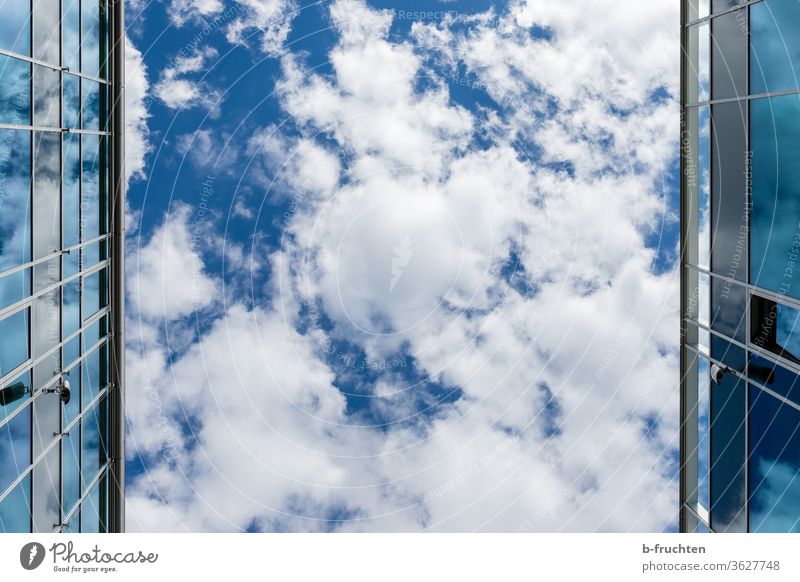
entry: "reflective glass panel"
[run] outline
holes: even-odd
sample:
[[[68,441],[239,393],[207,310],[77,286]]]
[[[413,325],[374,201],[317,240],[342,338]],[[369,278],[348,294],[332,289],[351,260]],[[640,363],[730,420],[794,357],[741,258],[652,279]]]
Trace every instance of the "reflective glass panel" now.
[[[0,48],[28,56],[30,55],[30,7],[28,3],[17,0],[0,0],[0,13],[2,17],[0,21]]]
[[[719,99],[743,96],[747,94],[747,69],[746,10],[738,10],[712,19],[712,41],[711,45],[712,65],[712,99]]]
[[[721,384],[711,383],[711,457],[714,461],[711,467],[711,504],[710,509],[711,527],[718,532],[746,532],[745,491],[745,459],[746,455],[745,428],[745,383],[730,373],[724,376]]]
[[[800,97],[795,95],[753,100],[750,106],[751,124],[752,176],[752,208],[750,241],[751,263],[751,283],[767,289],[794,297],[800,297],[800,281],[796,281],[798,271],[796,262],[800,257],[800,169]]]
[[[726,366],[737,371],[744,373],[746,361],[746,355],[745,350],[729,342],[718,336],[713,335],[711,341],[711,356]]]
[[[713,13],[717,14],[731,8],[741,4],[745,0],[712,0]]]
[[[0,389],[0,420],[4,419],[12,412],[27,402],[31,394],[30,372],[26,372],[17,378],[11,381]]]
[[[34,47],[33,56],[37,59],[51,64],[60,65],[60,0],[33,0],[33,15]]]
[[[686,87],[687,93],[686,102],[691,103],[708,101],[710,94],[710,57],[709,52],[710,48],[709,23],[704,23],[687,28],[688,54],[687,77]]]
[[[100,390],[106,386],[106,364],[107,350],[104,346],[95,350],[88,355],[86,357],[82,364],[82,398],[83,406],[85,406],[99,394]]]
[[[0,129],[0,194],[0,257],[0,270],[6,270],[30,261],[30,132],[26,131]]]
[[[96,77],[100,77],[100,65],[101,61],[100,46],[100,21],[102,0],[83,0],[81,3],[82,12],[81,17],[82,61],[82,65],[81,69],[84,74]]]
[[[79,50],[80,46],[80,0],[62,0],[62,9],[63,13],[62,22],[62,51],[63,65],[73,71],[80,71],[80,54]]]
[[[0,377],[4,376],[23,363],[28,359],[29,352],[28,345],[29,331],[28,310],[24,309],[16,313],[6,317],[0,321]]]
[[[82,159],[83,177],[81,193],[82,207],[82,241],[90,240],[104,233],[105,221],[101,219],[101,203],[100,194],[101,190],[100,155],[100,137],[95,135],[82,135]]]
[[[79,128],[80,120],[80,78],[76,76],[64,73],[63,78],[63,126],[67,128]],[[67,135],[65,139],[72,136]]]
[[[61,126],[60,119],[60,71],[35,64],[33,68],[34,82],[34,92],[33,125],[38,127],[57,128]]]
[[[29,63],[6,55],[0,55],[0,123],[19,125],[28,125],[30,121],[30,71],[31,67]]]
[[[749,478],[750,500],[750,532],[800,532],[800,412],[752,386],[750,392],[749,437],[750,449]]]
[[[66,435],[62,439],[62,500],[64,514],[67,514],[77,502],[80,496],[80,424],[78,424]]]
[[[11,274],[0,277],[0,309],[4,309],[22,300],[30,294],[30,269],[25,269]]]
[[[768,388],[772,391],[800,405],[800,378],[794,373],[766,359],[751,353],[749,369],[749,377],[754,381]]]
[[[800,364],[800,310],[754,295],[751,310],[752,314],[751,341],[757,346],[770,351],[782,357]]]
[[[750,83],[751,93],[755,94],[795,89],[800,87],[798,80],[800,76],[800,4],[795,0],[766,0],[753,5],[750,10],[750,27],[751,31],[750,42],[751,74]]]
[[[105,478],[102,478],[85,499],[81,506],[81,533],[100,533],[105,531],[105,509],[104,504],[105,496]]]
[[[749,217],[749,211],[746,201],[746,172],[748,168],[746,150],[746,132],[744,104],[734,102],[712,105],[712,174],[711,178],[712,238],[711,260],[713,272],[742,281],[746,280],[747,252],[747,229]]]
[[[0,427],[0,492],[4,491],[31,463],[30,441],[31,437],[31,426],[30,407],[16,415],[4,425]]]
[[[64,245],[65,249],[80,244],[80,201],[81,197],[80,184],[80,138],[78,134],[70,133],[63,136],[64,160],[62,193],[63,191],[63,213]],[[73,254],[76,259],[79,252],[73,250]]]
[[[83,79],[81,84],[82,92],[82,100],[83,128],[96,131],[101,129],[100,124],[100,84],[94,81]]]
[[[82,422],[82,466],[81,470],[82,480],[82,489],[86,489],[105,463],[106,459],[105,450],[105,402],[101,402],[92,409],[86,412]]]
[[[698,398],[697,403],[698,409],[697,413],[698,425],[697,461],[698,483],[698,503],[707,511],[709,507],[709,483],[710,465],[709,461],[710,433],[709,427],[710,417],[710,409],[709,390],[710,378],[709,361],[705,358],[698,358]]]
[[[34,132],[34,176],[33,205],[34,219],[36,226],[33,239],[34,257],[36,259],[50,255],[61,248],[61,228],[60,197],[61,177],[60,173],[61,143],[61,134],[53,132]]]
[[[711,329],[734,339],[744,344],[746,340],[746,317],[745,313],[746,299],[746,292],[744,288],[729,281],[712,278],[711,282],[712,308],[712,315]]]
[[[59,492],[60,488],[59,459],[59,447],[55,446],[35,465],[33,473],[33,527],[35,532],[49,533],[53,531],[60,522],[60,513]]]
[[[0,503],[0,532],[11,533],[25,533],[30,532],[31,525],[30,492],[30,476],[26,476]]]

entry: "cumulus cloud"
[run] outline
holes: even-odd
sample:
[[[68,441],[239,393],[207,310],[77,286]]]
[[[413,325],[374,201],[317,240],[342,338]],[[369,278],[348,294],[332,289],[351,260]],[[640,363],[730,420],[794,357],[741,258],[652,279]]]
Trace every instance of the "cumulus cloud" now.
[[[169,7],[169,12],[170,18],[175,25],[182,26],[190,21],[201,21],[222,11],[224,7],[222,0],[171,0]]]
[[[148,121],[150,115],[147,109],[146,102],[149,86],[146,66],[143,61],[141,52],[133,44],[130,39],[126,37],[125,73],[126,77],[125,92],[126,125],[125,134],[126,178],[144,178],[145,159],[147,154],[152,148],[148,141],[149,133]]]
[[[210,110],[217,108],[221,105],[222,96],[219,91],[210,87],[208,83],[201,79],[197,80],[189,78],[190,75],[206,71],[209,65],[219,55],[213,47],[207,46],[202,48],[196,47],[186,54],[179,55],[173,64],[164,69],[154,89],[156,96],[170,109],[187,109],[198,107]]]
[[[230,43],[249,45],[251,40],[256,41],[258,47],[264,54],[273,56],[281,53],[287,38],[291,30],[291,23],[298,10],[298,4],[292,0],[236,0],[238,17],[233,20],[227,29],[227,38]]]
[[[539,2],[514,2],[507,12],[419,26],[405,41],[389,36],[393,12],[373,9],[361,0],[336,0],[329,12],[339,40],[330,52],[330,74],[307,71],[302,55],[284,54],[278,95],[298,134],[271,125],[251,136],[248,154],[259,157],[290,189],[302,184],[308,194],[286,214],[281,247],[269,255],[271,300],[254,308],[234,300],[221,316],[210,312],[200,336],[176,349],[164,339],[183,329],[177,316],[165,330],[145,329],[128,374],[153,372],[142,380],[160,400],[140,403],[132,416],[132,439],[147,461],[148,472],[130,483],[128,527],[141,530],[592,531],[658,531],[673,522],[677,500],[674,459],[677,448],[677,280],[675,270],[657,274],[647,237],[665,218],[660,180],[678,148],[670,130],[676,119],[674,72],[660,55],[677,51],[662,31],[674,6],[665,0],[640,13],[623,46],[596,50],[597,37],[574,34],[573,19],[583,16]],[[164,252],[191,257],[190,222],[178,212],[167,245],[163,229],[147,244],[141,281],[159,281]],[[459,61],[496,106],[480,108],[458,103],[450,86]],[[139,307],[151,319],[169,304],[178,316],[190,314],[185,298],[167,297],[163,281],[158,295]],[[353,391],[367,397],[372,415],[354,410]],[[566,74],[559,50],[582,60]],[[338,359],[343,345],[356,347],[356,361]],[[617,74],[594,73],[594,65]]]

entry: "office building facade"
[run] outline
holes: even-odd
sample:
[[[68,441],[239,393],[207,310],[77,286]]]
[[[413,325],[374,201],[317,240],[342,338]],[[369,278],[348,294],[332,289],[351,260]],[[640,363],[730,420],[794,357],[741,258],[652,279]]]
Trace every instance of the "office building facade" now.
[[[681,262],[682,349],[681,354],[681,531],[692,532],[800,532],[800,206],[800,4],[795,0],[682,0]]]
[[[123,221],[124,217],[123,116],[123,2],[100,0],[0,0],[0,269],[0,532],[89,532],[122,531],[124,527],[124,459],[123,326]]]

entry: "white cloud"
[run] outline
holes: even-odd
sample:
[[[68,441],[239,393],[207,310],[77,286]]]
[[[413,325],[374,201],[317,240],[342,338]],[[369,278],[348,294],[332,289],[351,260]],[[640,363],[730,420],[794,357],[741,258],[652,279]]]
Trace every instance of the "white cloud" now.
[[[284,247],[269,257],[273,303],[250,309],[233,302],[197,342],[174,355],[159,332],[142,330],[143,344],[130,369],[155,371],[150,381],[166,420],[155,424],[154,404],[146,402],[134,413],[132,443],[152,458],[149,473],[134,480],[129,490],[128,521],[131,530],[238,530],[253,526],[280,530],[657,531],[673,521],[678,497],[673,457],[677,447],[677,279],[675,271],[653,273],[654,252],[644,241],[665,217],[659,179],[678,148],[671,130],[677,119],[673,101],[648,99],[657,87],[675,92],[675,72],[661,55],[678,49],[666,23],[675,6],[664,0],[636,12],[635,27],[620,48],[596,47],[600,33],[577,34],[573,22],[591,29],[595,7],[555,8],[544,2],[516,3],[508,14],[473,19],[459,28],[446,21],[401,42],[388,36],[392,13],[373,9],[359,0],[338,0],[331,5],[331,18],[341,39],[330,52],[331,75],[306,71],[299,55],[284,55],[280,103],[300,129],[301,137],[282,136],[271,125],[252,139],[250,153],[288,170],[286,180],[315,185],[287,219]],[[334,338],[360,346],[370,364],[411,356],[416,370],[445,391],[459,389],[462,397],[426,415],[416,414],[415,398],[431,398],[424,385],[392,370],[382,374],[373,396],[388,425],[382,429],[359,425],[363,418],[350,412],[331,362],[324,358]],[[459,106],[451,98],[448,67],[460,60],[500,104],[500,114]],[[305,327],[303,304],[322,306],[332,328]],[[552,41],[531,38],[531,25],[551,28]],[[144,312],[159,314],[167,300],[156,299]],[[508,262],[513,255],[520,262],[511,278]],[[431,61],[446,69],[431,79]],[[140,279],[158,281],[158,273],[145,271]],[[146,248],[165,248],[156,235]],[[174,227],[189,232],[186,217]],[[542,159],[528,159],[538,145]],[[144,265],[159,265],[157,252]]]
[[[133,44],[130,39],[126,37],[125,73],[126,77],[125,92],[126,127],[125,132],[126,179],[137,178],[144,178],[145,159],[147,154],[152,148],[148,141],[149,134],[148,121],[150,115],[147,109],[146,102],[149,85],[147,74],[147,68],[143,61],[141,52]]]
[[[207,71],[210,63],[219,55],[213,47],[196,48],[184,55],[178,56],[173,64],[164,69],[154,89],[156,95],[168,107],[172,109],[198,107],[210,110],[218,108],[221,104],[222,94],[217,90],[211,88],[208,83],[202,80],[205,76],[199,80],[187,79],[187,75]]]
[[[261,51],[268,55],[276,55],[283,52],[283,48],[291,29],[291,23],[298,10],[298,4],[292,0],[236,0],[239,16],[228,26],[226,35],[230,43],[247,45],[251,39],[256,40]]]
[[[221,0],[171,0],[169,7],[169,16],[173,23],[178,26],[182,26],[190,21],[201,21],[222,11],[224,6]]]

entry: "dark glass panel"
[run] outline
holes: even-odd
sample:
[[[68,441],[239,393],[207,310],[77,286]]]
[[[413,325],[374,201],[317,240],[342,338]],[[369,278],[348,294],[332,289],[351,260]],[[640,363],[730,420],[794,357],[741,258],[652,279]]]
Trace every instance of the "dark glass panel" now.
[[[784,358],[800,364],[800,310],[754,295],[751,308],[752,315],[751,334],[751,340],[756,346],[770,351]]]
[[[105,223],[101,216],[102,209],[100,196],[101,192],[101,180],[100,137],[95,135],[82,135],[82,157],[83,179],[81,193],[83,215],[81,224],[82,228],[82,241],[90,240],[104,233]]]
[[[30,236],[30,132],[26,131],[0,129],[0,271],[9,269],[29,261],[31,255]]]
[[[712,105],[712,197],[711,201],[712,213],[711,227],[712,235],[711,264],[712,271],[744,282],[746,278],[747,254],[747,230],[749,215],[746,199],[746,176],[745,172],[747,168],[745,119],[744,104],[734,102]]]
[[[5,375],[27,360],[29,355],[29,330],[28,309],[23,310],[0,320],[0,377]]]
[[[750,508],[750,532],[800,532],[800,412],[756,388],[750,387],[749,439],[750,453],[749,472]]]
[[[62,24],[62,57],[64,66],[73,71],[80,71],[80,0],[62,0],[62,9],[63,13]]]
[[[717,14],[726,10],[734,7],[741,4],[745,0],[712,0],[712,13]]]
[[[17,378],[11,381],[0,389],[0,420],[5,419],[8,415],[27,402],[30,398],[31,392],[30,372],[26,372]]]
[[[794,373],[766,359],[751,353],[750,359],[749,372],[749,377],[754,381],[768,388],[781,396],[800,404],[800,378]]]
[[[31,422],[30,407],[16,415],[8,422],[0,428],[0,492],[4,491],[31,463],[31,453],[30,449],[31,435]]]
[[[4,55],[0,55],[0,123],[19,125],[28,125],[30,121],[30,71],[31,67],[28,62]]]
[[[712,278],[711,283],[712,308],[711,317],[711,329],[743,343],[746,342],[746,290],[737,284],[716,278]]]
[[[64,436],[62,440],[62,503],[63,511],[65,515],[71,510],[80,497],[80,425],[78,424],[71,430],[69,434]]]
[[[60,71],[39,65],[34,65],[33,70],[34,92],[33,115],[33,125],[38,127],[57,128],[61,127],[60,118]]]
[[[106,462],[106,411],[105,401],[103,401],[85,414],[82,420],[82,465],[81,469],[82,483],[82,490],[85,490]]]
[[[798,77],[800,73],[800,3],[796,0],[766,0],[753,5],[750,10],[750,65],[751,69],[750,90],[754,94],[795,89],[799,87]]]
[[[67,128],[80,128],[80,78],[76,76],[64,73],[63,78],[63,97],[63,126]],[[65,136],[66,139],[73,136]]]
[[[7,533],[30,533],[31,525],[30,492],[30,476],[26,476],[0,503],[0,532]]]
[[[30,8],[28,2],[17,0],[0,0],[0,13],[2,17],[0,21],[0,48],[28,56],[30,55]]]
[[[60,163],[61,153],[60,149],[61,141],[61,134],[53,132],[34,132],[34,174],[33,207],[34,219],[36,226],[33,239],[34,258],[37,259],[51,254],[61,248],[61,235],[60,188],[61,184]],[[36,286],[36,272],[34,272],[34,289]]]
[[[33,56],[37,59],[51,64],[60,65],[60,0],[33,0],[33,29],[34,33],[33,44]]]
[[[713,19],[711,33],[712,39],[711,46],[712,68],[712,99],[721,99],[747,95],[747,60],[746,23],[746,10],[738,10]]]
[[[751,282],[761,287],[794,297],[800,297],[800,282],[797,281],[800,253],[800,170],[800,98],[796,96],[785,96],[769,99],[756,99],[751,102],[752,202],[750,248],[751,252]]]
[[[33,526],[34,532],[48,533],[54,531],[60,521],[60,494],[59,446],[54,446],[34,468],[33,475]]]
[[[711,383],[711,457],[714,461],[711,467],[711,505],[710,509],[711,527],[718,532],[744,532],[746,528],[745,495],[745,404],[746,388],[745,383],[729,372],[724,377],[721,384]]]
[[[745,368],[746,358],[745,350],[719,337],[712,334],[711,345],[711,356],[716,360],[731,368],[740,372],[744,372]]]

